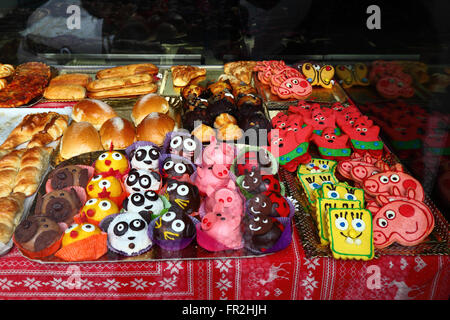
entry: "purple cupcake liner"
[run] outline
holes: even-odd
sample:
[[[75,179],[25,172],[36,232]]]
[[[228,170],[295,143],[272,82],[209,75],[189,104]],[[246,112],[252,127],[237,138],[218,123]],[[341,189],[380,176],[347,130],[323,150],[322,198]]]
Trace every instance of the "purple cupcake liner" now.
[[[161,150],[161,148],[157,145],[149,141],[136,141],[125,149],[125,153],[127,154],[129,160],[131,161],[131,153],[138,148],[144,146],[151,146],[157,149],[157,150]]]
[[[195,154],[195,150],[194,153],[194,161],[195,165],[198,165],[202,163],[202,156],[203,146],[201,141],[186,130],[180,129],[180,131],[172,131],[166,134],[161,151],[161,153],[168,154],[170,154],[169,150],[170,148],[170,142],[173,136],[180,136],[192,138],[200,147],[198,154]]]
[[[160,218],[159,217],[157,218],[152,220],[149,225],[147,233],[151,240],[152,238],[153,243],[165,250],[172,251],[178,251],[183,249],[187,247],[196,237],[196,231],[192,237],[179,239],[175,240],[161,240],[157,239],[153,236],[153,232],[155,225],[156,221]],[[190,216],[189,217],[196,227],[201,222]]]
[[[199,224],[196,224],[197,234],[197,244],[204,249],[210,252],[224,251],[229,250],[238,250],[243,248],[244,246],[244,240],[243,237],[241,243],[238,247],[232,248],[228,247],[223,244],[219,242],[215,239],[211,237],[205,232],[201,229],[201,223],[197,223]]]

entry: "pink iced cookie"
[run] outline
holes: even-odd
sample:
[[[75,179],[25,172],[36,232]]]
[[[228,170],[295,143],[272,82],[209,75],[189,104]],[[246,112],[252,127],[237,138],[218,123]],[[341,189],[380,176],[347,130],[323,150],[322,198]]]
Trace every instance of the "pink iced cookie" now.
[[[287,67],[283,69],[272,75],[271,80],[271,92],[276,95],[283,99],[304,99],[309,96],[312,92],[312,87],[308,81],[301,75],[299,71],[291,67]]]
[[[340,161],[338,164],[337,169],[338,171],[343,177],[351,180],[352,179],[351,172],[353,167],[360,166],[372,166],[376,164],[377,159],[373,158],[368,155],[367,155],[362,158],[353,158],[349,160]]]
[[[381,201],[382,206],[378,208],[374,206],[369,207],[374,216],[373,233],[375,247],[380,248],[386,247],[395,242],[405,246],[413,246],[420,243],[430,234],[434,227],[434,218],[429,208],[421,202],[408,198],[387,199],[390,197],[382,197],[377,197],[377,201]]]
[[[399,164],[394,166],[391,170],[374,175],[364,181],[363,187],[367,193],[374,196],[383,195],[407,195],[410,189],[415,192],[414,199],[420,201],[424,201],[424,191],[422,186],[418,180],[403,172],[403,168]]]
[[[201,195],[206,195],[208,187],[209,186],[215,189],[222,188],[226,186],[230,180],[229,173],[227,166],[220,164],[214,164],[211,168],[205,167],[197,167],[196,177],[195,175],[194,183],[197,187]]]

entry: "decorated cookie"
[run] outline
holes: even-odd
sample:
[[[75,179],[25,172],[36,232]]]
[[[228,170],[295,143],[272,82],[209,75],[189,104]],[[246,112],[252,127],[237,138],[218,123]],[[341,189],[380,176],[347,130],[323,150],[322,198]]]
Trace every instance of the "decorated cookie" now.
[[[336,128],[327,127],[322,130],[321,134],[312,134],[312,140],[317,147],[321,157],[325,159],[341,161],[349,158],[351,154],[351,149],[349,146],[349,139],[348,135],[338,133],[341,131]]]
[[[375,164],[378,160],[374,158],[369,155],[365,155],[364,157],[358,157],[353,154],[351,159],[340,161],[339,162],[337,166],[337,170],[344,178],[349,179],[351,180],[352,178],[351,174],[353,167],[360,166],[375,166]]]
[[[125,188],[120,180],[113,176],[104,177],[99,174],[93,176],[89,182],[86,188],[87,193],[89,198],[108,198],[114,201],[120,208],[123,200],[126,196],[126,192]]]
[[[188,159],[194,163],[201,163],[202,149],[202,144],[200,140],[194,136],[187,132],[179,131],[174,131],[167,134],[163,146],[163,153],[174,154]]]
[[[327,172],[322,173],[316,173],[297,175],[297,177],[308,199],[310,204],[314,204],[317,196],[317,190],[321,188],[324,183],[330,183],[334,184],[338,183],[338,182],[333,173]]]
[[[310,83],[295,69],[290,67],[286,67],[273,74],[270,79],[271,89],[272,93],[278,96],[282,99],[304,99],[308,97],[312,92],[312,87]]]
[[[46,216],[33,215],[22,221],[16,228],[14,232],[13,240],[18,249],[29,258],[34,259],[46,257],[51,255],[57,251],[60,248],[63,232],[57,222],[50,217]]]
[[[159,166],[160,148],[155,144],[151,142],[147,141],[137,141],[131,145],[125,150],[130,160],[130,164],[131,168],[139,169],[144,170],[158,170]]]
[[[128,172],[129,168],[129,164],[128,160],[125,155],[117,151],[112,150],[103,153],[95,160],[94,165],[95,173],[97,174],[101,173],[103,176],[110,175],[120,177],[124,175]]]
[[[414,88],[411,86],[411,82],[404,79],[400,79],[399,77],[395,76],[389,76],[382,78],[377,82],[376,87],[377,92],[382,96],[388,99],[406,98],[410,98],[414,96],[415,92]]]
[[[364,153],[369,152],[372,156],[377,157],[381,157],[383,150],[384,145],[382,141],[379,137],[380,127],[373,124],[372,120],[371,120],[366,117],[359,116],[355,121],[353,125],[350,124],[344,125],[340,128],[349,136],[351,144],[354,150],[359,153]]]
[[[317,158],[312,158],[310,162],[306,164],[301,164],[298,168],[298,175],[313,173],[332,172],[333,174],[338,163],[335,161]]]
[[[150,214],[153,219],[157,217],[164,212],[169,205],[164,201],[165,199],[164,197],[160,196],[154,191],[148,190],[149,191],[131,193],[123,202],[123,210],[130,212],[136,212],[141,213]]]
[[[434,227],[434,219],[429,207],[420,201],[414,200],[414,194],[410,194],[410,197],[393,199],[389,199],[389,197],[381,196],[376,198],[381,204],[381,208],[372,207],[371,209],[374,216],[374,245],[378,248],[384,248],[395,242],[405,246],[414,246],[424,241],[427,236],[431,233]]]
[[[352,209],[330,208],[328,211],[328,231],[330,243],[330,247],[333,257],[339,259],[346,259],[369,260],[374,257],[373,230],[371,211],[364,209]]]
[[[352,187],[345,183],[340,182],[336,184],[326,183],[322,184],[322,188],[318,190],[318,195],[320,198],[337,199],[356,201],[360,201],[363,208],[365,204],[365,196],[364,189]]]
[[[302,64],[301,70],[307,81],[313,86],[320,86],[324,88],[330,88],[333,86],[334,82],[333,78],[335,73],[335,68],[331,65],[323,65],[313,64],[309,62]]]
[[[167,183],[167,187],[164,195],[171,205],[173,210],[180,210],[187,214],[191,214],[198,211],[200,204],[200,198],[199,191],[197,187],[191,183],[174,179],[169,179]]]
[[[349,88],[355,86],[367,86],[371,83],[368,78],[368,70],[369,70],[367,65],[363,63],[356,63],[352,65],[338,65],[336,68],[336,75],[339,81],[343,88]]]
[[[77,224],[85,223],[89,223],[98,226],[101,220],[107,216],[111,214],[119,213],[120,209],[115,202],[107,198],[92,198],[87,200],[77,216],[76,215],[74,219]]]
[[[132,168],[129,172],[124,178],[124,185],[127,192],[129,194],[136,192],[144,192],[148,190],[159,191],[162,187],[162,178],[158,171],[150,171]]]
[[[341,208],[348,209],[363,208],[361,201],[353,200],[345,200],[334,198],[318,198],[316,202],[316,221],[319,233],[320,240],[322,244],[329,244],[329,237],[327,225],[328,211],[332,208]]]
[[[100,224],[101,229],[107,233],[108,237],[108,248],[115,253],[126,256],[134,256],[142,254],[150,250],[153,244],[147,233],[148,226],[150,222],[150,215],[148,214],[135,212],[124,212],[112,215],[111,215],[102,220]]]
[[[66,229],[63,236],[61,249],[56,252],[55,256],[65,261],[93,261],[97,260],[107,252],[107,235],[94,225],[87,223],[81,224],[73,224]]]
[[[64,189],[68,187],[75,186],[79,186],[85,188],[89,180],[94,173],[94,168],[90,166],[76,165],[66,165],[68,166],[59,167],[52,171],[49,176],[46,185],[46,191],[50,192],[54,190],[59,190]]]

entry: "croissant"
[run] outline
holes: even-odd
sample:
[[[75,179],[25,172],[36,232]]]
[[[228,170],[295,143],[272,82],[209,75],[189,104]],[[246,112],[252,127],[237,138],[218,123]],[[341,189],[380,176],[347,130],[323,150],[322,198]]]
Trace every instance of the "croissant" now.
[[[24,117],[19,125],[15,127],[2,145],[0,145],[0,149],[12,149],[23,143],[28,141],[38,132],[43,130],[48,122],[52,121],[52,118],[62,116],[55,112],[48,112],[46,113],[29,114]]]
[[[8,82],[4,79],[0,79],[0,90],[4,89],[5,87],[6,89],[7,83]]]
[[[12,192],[20,166],[21,158],[25,150],[14,150],[9,153],[3,157],[0,161],[0,197],[8,196]]]
[[[27,148],[31,148],[35,147],[44,146],[56,140],[63,135],[64,131],[67,129],[68,123],[68,115],[59,115],[54,117],[45,125],[44,129],[40,131],[33,135],[30,141],[27,146]]]
[[[14,72],[14,67],[12,65],[8,64],[0,64],[0,78],[5,78],[11,76]]]
[[[9,242],[16,226],[20,220],[21,216],[23,212],[23,207],[25,199],[25,195],[21,193],[14,193],[8,196],[0,198],[0,242],[5,244]]]
[[[34,147],[26,150],[23,155],[20,162],[20,167],[17,175],[15,179],[15,184],[13,190],[14,193],[24,193],[27,197],[33,194],[37,189],[39,185],[40,180],[43,174],[47,167],[49,158],[53,148],[49,147],[45,148],[38,147]]]
[[[172,66],[171,69],[173,80],[173,85],[179,87],[183,87],[187,85],[191,80],[200,76],[204,76],[206,73],[206,69],[193,66],[183,65],[179,65],[177,66]]]
[[[230,62],[225,64],[224,67],[224,73],[227,74],[232,75],[238,79],[246,84],[250,84],[251,82],[253,70],[256,65],[256,61],[233,61],[235,62]]]

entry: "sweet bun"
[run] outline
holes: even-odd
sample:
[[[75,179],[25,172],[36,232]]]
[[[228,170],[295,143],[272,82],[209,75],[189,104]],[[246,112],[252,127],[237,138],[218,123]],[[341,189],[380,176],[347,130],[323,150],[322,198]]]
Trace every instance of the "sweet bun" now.
[[[104,149],[109,149],[112,142],[112,144],[114,149],[124,149],[136,141],[136,130],[133,124],[129,120],[119,117],[114,117],[104,122],[99,131],[102,145]]]
[[[204,124],[202,124],[198,126],[190,133],[194,136],[197,137],[200,141],[204,142],[208,142],[210,141],[212,136],[216,136],[215,130],[211,127]]]
[[[214,124],[214,127],[217,128],[217,129],[229,124],[237,124],[237,119],[227,113],[223,113],[216,117]]]
[[[72,112],[72,119],[77,122],[88,122],[92,124],[96,130],[99,130],[103,123],[109,119],[117,116],[116,112],[106,103],[100,100],[92,99],[83,99],[74,105]]]
[[[169,109],[169,104],[167,100],[163,97],[157,94],[152,93],[143,96],[137,100],[132,110],[131,118],[136,126],[149,114],[155,112],[164,114],[168,113]]]
[[[158,145],[162,145],[164,141],[165,137],[167,133],[173,131],[175,128],[175,122],[172,118],[165,114],[161,113],[154,112],[149,114],[141,121],[137,127],[137,141],[149,141],[154,143]]]
[[[60,154],[63,159],[68,159],[72,157],[76,156],[80,154],[94,151],[103,150],[99,133],[89,122],[73,122],[66,130],[62,138],[60,146]]]

